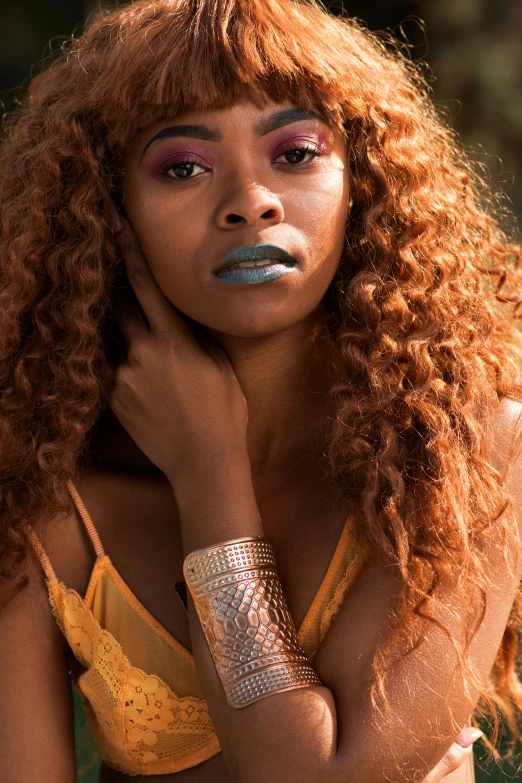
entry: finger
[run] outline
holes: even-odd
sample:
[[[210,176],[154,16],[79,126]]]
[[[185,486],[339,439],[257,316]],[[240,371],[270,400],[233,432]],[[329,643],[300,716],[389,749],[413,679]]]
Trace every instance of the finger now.
[[[456,742],[454,742],[444,756],[430,773],[424,780],[423,783],[438,783],[443,780],[445,776],[458,769],[462,766],[473,753],[473,749],[472,745],[466,748],[463,747]]]
[[[220,369],[223,370],[230,368],[230,361],[228,355],[225,350],[215,339],[205,332],[201,325],[196,322],[192,321],[190,323],[194,334],[198,342],[206,353],[212,358]]]
[[[465,748],[469,747],[484,734],[481,730],[475,727],[469,726],[465,726],[458,736],[455,741],[461,746]]]
[[[141,305],[150,325],[151,331],[158,333],[164,333],[174,336],[178,334],[186,340],[193,340],[193,336],[188,326],[163,293],[154,278],[136,237],[129,223],[122,218],[124,227],[117,235],[119,243],[122,248],[128,279],[137,298]]]
[[[124,227],[123,219],[114,205],[111,205],[109,212],[109,217],[112,228],[115,234],[118,234]]]
[[[108,400],[115,379],[116,369],[108,362],[106,362],[102,370],[101,385],[102,393],[106,400]]]
[[[145,321],[138,309],[138,305],[134,298],[130,294],[126,294],[121,297],[119,308],[115,316],[128,348],[133,341],[138,341],[140,336],[149,331],[148,325]]]
[[[455,770],[459,768],[473,754],[473,743],[481,737],[483,733],[480,729],[470,726],[465,726],[457,737],[455,741],[445,755],[437,765],[425,779],[422,783],[436,783]]]

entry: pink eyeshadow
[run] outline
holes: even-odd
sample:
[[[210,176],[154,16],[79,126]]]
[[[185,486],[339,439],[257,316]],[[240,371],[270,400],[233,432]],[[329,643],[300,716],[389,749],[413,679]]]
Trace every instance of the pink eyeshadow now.
[[[145,160],[145,168],[152,174],[158,173],[163,166],[173,160],[181,160],[188,158],[203,166],[212,167],[213,163],[206,150],[196,145],[189,143],[165,144],[150,153]]]
[[[307,144],[319,147],[325,154],[331,151],[333,144],[333,138],[326,132],[311,132],[291,130],[289,129],[287,133],[277,138],[269,149],[270,158],[274,156],[280,148],[284,151],[291,148],[289,144],[294,143],[298,146],[303,146]]]

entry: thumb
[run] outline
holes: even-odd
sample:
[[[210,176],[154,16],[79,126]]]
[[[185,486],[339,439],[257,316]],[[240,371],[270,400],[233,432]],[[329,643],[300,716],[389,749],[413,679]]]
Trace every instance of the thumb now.
[[[477,729],[470,727],[465,727],[443,757],[436,766],[424,780],[423,783],[438,783],[443,780],[448,775],[461,767],[473,754],[473,743],[484,733]]]
[[[468,726],[463,729],[458,736],[455,741],[459,745],[464,748],[468,748],[477,740],[484,734],[480,729],[473,727]]]

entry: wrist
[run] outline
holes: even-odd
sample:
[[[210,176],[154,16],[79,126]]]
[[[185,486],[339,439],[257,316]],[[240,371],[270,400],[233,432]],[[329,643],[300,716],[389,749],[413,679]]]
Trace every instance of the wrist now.
[[[192,443],[191,448],[184,449],[180,459],[172,465],[166,475],[177,497],[184,497],[201,488],[202,484],[227,482],[227,477],[231,476],[242,483],[251,483],[251,468],[246,445],[238,447],[237,443],[232,445],[214,441],[209,449],[208,441],[199,448]]]

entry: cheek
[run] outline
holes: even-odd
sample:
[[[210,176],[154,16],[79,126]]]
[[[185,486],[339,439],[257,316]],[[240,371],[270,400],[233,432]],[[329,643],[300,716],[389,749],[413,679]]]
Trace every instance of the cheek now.
[[[348,181],[344,171],[333,171],[329,176],[319,179],[312,187],[308,187],[299,194],[294,194],[286,216],[290,222],[299,227],[307,239],[313,257],[326,259],[332,252],[339,252],[344,244],[349,197]]]
[[[177,289],[186,280],[190,270],[193,266],[193,261],[204,238],[204,221],[198,221],[198,211],[185,204],[174,211],[167,198],[142,194],[139,200],[129,205],[128,215],[142,249],[157,280],[161,287]]]

